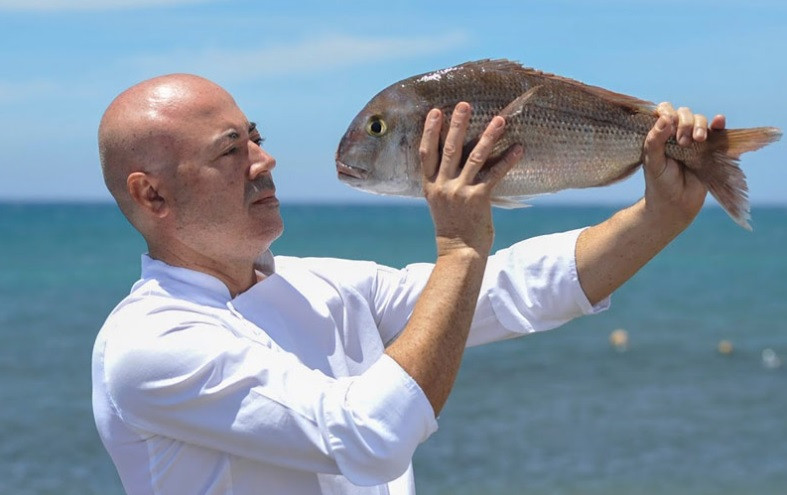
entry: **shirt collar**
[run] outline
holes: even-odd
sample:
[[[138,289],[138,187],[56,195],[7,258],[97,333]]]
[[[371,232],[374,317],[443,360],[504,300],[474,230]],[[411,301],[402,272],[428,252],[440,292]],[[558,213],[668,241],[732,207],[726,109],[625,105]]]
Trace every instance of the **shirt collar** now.
[[[144,253],[141,258],[141,279],[132,290],[150,280],[155,280],[162,289],[173,296],[212,306],[224,306],[233,298],[225,284],[217,277],[195,270],[174,266],[153,258]],[[275,273],[275,264],[274,257],[270,250],[266,250],[255,262],[255,268],[267,277]]]

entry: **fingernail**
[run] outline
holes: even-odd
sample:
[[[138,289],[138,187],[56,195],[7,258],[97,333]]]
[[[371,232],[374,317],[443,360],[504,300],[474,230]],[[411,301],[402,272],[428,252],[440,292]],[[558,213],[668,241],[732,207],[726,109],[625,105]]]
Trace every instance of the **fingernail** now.
[[[685,135],[684,135],[679,138],[679,144],[683,146],[686,146],[690,144],[691,143],[691,139],[689,136]]]
[[[501,117],[494,117],[492,123],[494,128],[500,128],[504,126],[505,120]]]
[[[700,128],[695,128],[694,133],[694,139],[697,140],[704,140],[706,137],[706,129],[699,127]]]
[[[463,115],[467,113],[469,109],[469,105],[467,104],[459,103],[455,108],[455,112],[460,115]]]
[[[513,150],[513,153],[514,157],[519,157],[522,155],[523,155],[524,150],[522,146],[520,145],[516,145]]]
[[[440,111],[436,109],[431,109],[428,115],[428,118],[433,121],[436,120],[439,118]]]

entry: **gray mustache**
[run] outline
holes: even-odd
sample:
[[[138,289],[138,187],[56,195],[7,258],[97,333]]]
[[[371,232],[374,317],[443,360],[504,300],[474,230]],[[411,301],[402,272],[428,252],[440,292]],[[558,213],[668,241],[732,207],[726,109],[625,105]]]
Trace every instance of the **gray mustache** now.
[[[272,177],[269,175],[264,175],[257,178],[247,186],[247,190],[246,191],[247,195],[253,195],[265,190],[269,190],[276,189]]]

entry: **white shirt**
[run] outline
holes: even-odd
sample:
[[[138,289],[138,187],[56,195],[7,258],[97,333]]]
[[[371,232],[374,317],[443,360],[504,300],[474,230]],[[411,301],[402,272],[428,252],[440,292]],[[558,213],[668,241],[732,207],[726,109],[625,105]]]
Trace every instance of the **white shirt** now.
[[[421,388],[383,349],[402,331],[431,272],[432,264],[414,264],[397,271],[374,263],[333,259],[278,257],[266,256],[258,267],[269,276],[233,299],[222,282],[208,274],[171,266],[143,255],[142,277],[106,320],[96,339],[93,355],[93,410],[98,430],[128,494],[414,494],[411,460],[415,448],[438,428],[433,411]],[[475,345],[553,328],[575,317],[607,308],[608,300],[593,308],[579,286],[574,256],[577,231],[526,240],[490,256],[467,345]]]

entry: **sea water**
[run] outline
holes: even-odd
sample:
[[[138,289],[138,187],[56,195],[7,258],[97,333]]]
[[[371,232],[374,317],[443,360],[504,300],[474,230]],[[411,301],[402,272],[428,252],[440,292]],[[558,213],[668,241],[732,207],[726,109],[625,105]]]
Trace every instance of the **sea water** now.
[[[741,230],[718,208],[704,208],[694,225],[616,293],[608,312],[576,320],[557,330],[468,350],[452,396],[439,418],[440,430],[418,449],[414,462],[419,494],[787,494],[787,208],[753,208],[754,233]],[[112,204],[1,204],[0,215],[0,494],[123,494],[117,474],[96,433],[90,405],[90,359],[93,340],[105,317],[137,278],[144,244]],[[284,205],[285,234],[272,248],[279,254],[369,259],[393,266],[434,259],[434,244],[428,212],[422,205]],[[610,207],[534,207],[523,211],[495,211],[497,248],[524,238],[601,222],[615,211]],[[610,332],[624,328],[629,338],[626,351],[610,347]],[[723,339],[732,345],[732,353],[721,353],[717,348]]]

